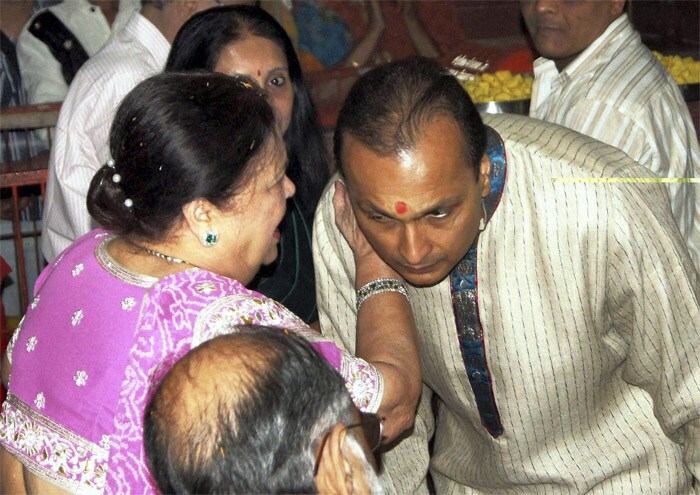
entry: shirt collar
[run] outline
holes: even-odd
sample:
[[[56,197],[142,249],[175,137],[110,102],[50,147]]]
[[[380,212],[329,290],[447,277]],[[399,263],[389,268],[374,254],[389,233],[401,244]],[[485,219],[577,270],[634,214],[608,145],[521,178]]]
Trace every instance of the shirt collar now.
[[[485,153],[489,159],[490,165],[490,188],[489,193],[483,201],[486,214],[486,224],[490,220],[499,204],[501,199],[505,183],[507,168],[507,159],[504,144],[500,136],[493,128],[486,126],[487,138],[487,145]]]
[[[623,13],[619,18],[612,22],[602,34],[575,58],[561,73],[571,78],[577,70],[583,65],[587,65],[587,61],[596,56],[599,47],[607,44],[608,40],[617,35],[618,28],[624,24],[629,24],[627,14]],[[533,62],[534,73],[536,77],[553,72],[557,74],[559,73],[553,60],[548,59],[544,57],[540,57]]]
[[[171,45],[157,27],[137,11],[134,11],[123,29],[136,39],[140,41],[158,62],[164,65],[167,59]]]

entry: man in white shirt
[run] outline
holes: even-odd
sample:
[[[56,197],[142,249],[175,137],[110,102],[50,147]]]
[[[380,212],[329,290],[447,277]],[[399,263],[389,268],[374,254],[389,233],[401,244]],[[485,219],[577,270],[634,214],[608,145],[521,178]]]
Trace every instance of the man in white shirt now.
[[[138,8],[138,0],[63,0],[62,2],[39,12],[26,24],[17,41],[17,54],[23,81],[31,104],[63,101],[68,90],[68,86],[83,63],[103,46],[111,34],[123,26],[133,11]]]
[[[700,148],[692,119],[676,83],[641,40],[624,12],[625,0],[587,0],[575,2],[559,1],[521,0],[521,10],[534,44],[541,57],[534,62],[535,78],[529,116],[563,125],[617,147],[662,178],[686,180],[667,184],[674,218],[688,247],[696,269],[700,271],[700,185],[687,180],[700,178]]]
[[[314,224],[314,255],[320,323],[324,333],[351,350],[355,348],[356,296],[353,254],[336,225],[336,214],[344,219],[351,208],[359,228],[379,256],[405,281],[416,324],[424,388],[413,432],[384,454],[382,479],[390,493],[427,493],[425,478],[430,469],[437,493],[484,494],[692,494],[692,479],[700,477],[700,294],[692,263],[671,213],[663,184],[626,182],[631,178],[654,175],[613,146],[554,124],[515,115],[485,116],[487,128],[459,83],[427,59],[399,61],[373,69],[356,81],[339,115],[333,147],[345,187],[330,185],[321,200]],[[437,398],[437,418],[431,412],[431,396]],[[393,290],[379,279],[376,290]],[[427,445],[434,432],[432,457]]]
[[[216,0],[143,0],[141,12],[134,12],[123,29],[113,35],[101,51],[85,63],[72,83],[60,113],[50,158],[42,232],[42,252],[47,260],[51,260],[76,239],[93,228],[85,202],[89,184],[94,174],[109,158],[109,131],[114,114],[124,96],[141,81],[163,70],[173,38],[187,19],[197,12],[221,4]]]

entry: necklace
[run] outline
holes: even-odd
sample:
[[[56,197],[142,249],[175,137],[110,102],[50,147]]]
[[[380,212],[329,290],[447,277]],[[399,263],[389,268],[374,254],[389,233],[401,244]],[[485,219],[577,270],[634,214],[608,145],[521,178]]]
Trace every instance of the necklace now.
[[[185,264],[190,266],[197,267],[198,266],[185,260],[156,251],[128,240],[129,243],[147,253],[153,256],[164,260],[170,263]]]

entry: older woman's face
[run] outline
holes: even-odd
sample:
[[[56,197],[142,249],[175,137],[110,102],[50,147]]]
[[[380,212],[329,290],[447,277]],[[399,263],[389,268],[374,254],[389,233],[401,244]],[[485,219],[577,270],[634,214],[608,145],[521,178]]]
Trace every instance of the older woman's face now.
[[[236,279],[245,284],[253,278],[262,265],[272,263],[277,258],[280,233],[278,229],[286,210],[286,200],[294,194],[295,186],[286,175],[286,152],[282,137],[274,136],[260,153],[258,169],[251,177],[248,183],[236,196],[231,207],[226,210],[220,210],[215,226],[221,238],[216,247],[220,254],[217,267],[212,267],[217,272]]]
[[[288,63],[283,51],[276,43],[266,38],[250,35],[226,46],[220,55],[214,70],[218,72],[233,75],[239,74],[248,76],[255,80],[265,90],[268,100],[274,111],[278,127],[283,134],[289,127],[294,99],[293,85],[289,75]]]

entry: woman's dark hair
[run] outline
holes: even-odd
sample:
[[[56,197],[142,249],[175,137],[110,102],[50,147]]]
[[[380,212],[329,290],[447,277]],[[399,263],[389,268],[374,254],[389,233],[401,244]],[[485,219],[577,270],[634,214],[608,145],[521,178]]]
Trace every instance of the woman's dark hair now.
[[[334,136],[334,152],[338,167],[342,169],[341,154],[344,136],[348,134],[362,143],[376,154],[387,157],[396,157],[401,151],[413,149],[429,121],[438,115],[451,117],[461,128],[466,144],[466,162],[478,178],[480,163],[486,148],[486,130],[482,120],[472,101],[455,77],[449,74],[433,60],[422,57],[413,57],[393,62],[380,66],[370,71],[357,80],[351,89],[340,112]]]
[[[288,175],[296,186],[296,195],[305,214],[312,215],[330,174],[328,158],[316,112],[309,91],[305,84],[299,61],[289,36],[272,16],[260,8],[247,5],[237,5],[211,9],[198,13],[187,21],[179,31],[173,43],[165,71],[183,71],[195,69],[214,71],[220,56],[225,47],[252,35],[269,39],[281,48],[287,60],[289,73],[294,91],[294,100],[290,124],[284,136],[288,155]]]
[[[181,215],[183,206],[196,198],[205,198],[221,209],[228,206],[233,196],[257,171],[269,148],[265,145],[274,138],[276,131],[273,111],[255,82],[247,78],[201,72],[159,74],[141,82],[125,98],[119,107],[111,128],[110,141],[111,161],[97,172],[90,185],[87,202],[89,213],[100,225],[121,235],[131,235],[151,240],[162,240]]]

